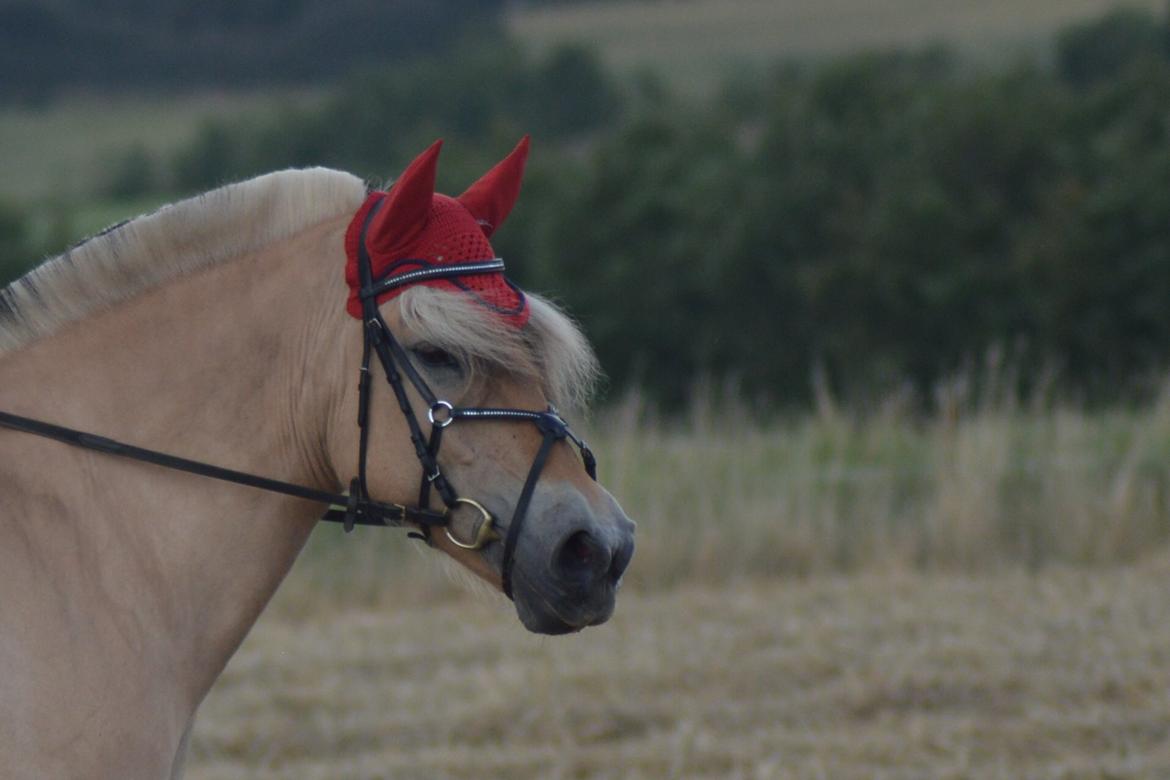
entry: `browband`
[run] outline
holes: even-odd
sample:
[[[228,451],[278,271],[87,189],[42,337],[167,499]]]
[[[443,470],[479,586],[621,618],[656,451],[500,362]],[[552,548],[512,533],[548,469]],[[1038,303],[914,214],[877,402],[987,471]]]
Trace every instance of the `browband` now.
[[[503,273],[505,265],[501,258],[494,258],[489,260],[475,261],[423,268],[399,274],[394,274],[370,285],[361,287],[358,295],[364,299],[378,296],[388,291],[405,285],[434,279],[483,274]],[[406,260],[396,263],[425,262]]]

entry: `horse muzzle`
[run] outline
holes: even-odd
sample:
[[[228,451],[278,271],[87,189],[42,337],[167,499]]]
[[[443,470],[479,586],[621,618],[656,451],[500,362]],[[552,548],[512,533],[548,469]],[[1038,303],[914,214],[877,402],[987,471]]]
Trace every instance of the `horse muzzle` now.
[[[583,495],[571,488],[554,488],[538,490],[530,509],[532,517],[515,550],[512,579],[512,594],[518,616],[525,627],[536,633],[565,634],[603,623],[612,615],[623,576],[633,556],[635,525],[606,493],[604,506],[600,511],[592,509]]]

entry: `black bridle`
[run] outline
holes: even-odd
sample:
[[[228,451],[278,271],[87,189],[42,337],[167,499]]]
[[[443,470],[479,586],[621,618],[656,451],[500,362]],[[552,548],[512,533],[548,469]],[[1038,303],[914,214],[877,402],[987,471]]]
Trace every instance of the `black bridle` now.
[[[367,230],[385,200],[381,200],[369,210],[362,225],[357,256],[365,339],[360,369],[358,417],[359,435],[358,476],[351,481],[349,491],[358,505],[369,498],[366,481],[371,375],[370,371],[371,353],[377,356],[409,428],[411,441],[422,469],[418,501],[419,511],[428,511],[432,487],[446,506],[442,523],[421,522],[421,538],[430,543],[430,528],[435,525],[449,526],[451,515],[460,505],[468,506],[481,514],[475,538],[468,542],[457,538],[446,528],[447,539],[460,548],[477,550],[500,538],[493,515],[481,504],[473,499],[459,496],[440,468],[438,457],[444,430],[457,420],[479,420],[534,423],[543,437],[505,532],[501,574],[503,592],[512,597],[511,575],[514,552],[533,492],[555,442],[568,439],[579,448],[587,474],[596,481],[596,460],[588,445],[571,430],[553,406],[542,412],[510,408],[458,407],[436,396],[409,358],[380,313],[376,300],[384,293],[416,282],[504,272],[504,261],[496,258],[428,267],[422,260],[419,269],[374,280],[366,239]],[[414,412],[403,379],[403,373],[427,406],[427,418],[431,426],[429,438],[424,437],[421,425]],[[327,514],[325,519],[342,521],[348,531],[357,520],[348,509]]]
[[[442,527],[451,543],[463,549],[478,550],[503,538],[501,570],[503,592],[512,598],[512,567],[515,550],[534,490],[555,443],[566,439],[578,447],[587,474],[596,480],[596,459],[586,443],[573,433],[553,406],[542,412],[507,408],[458,407],[436,396],[411,361],[378,310],[377,299],[383,293],[419,281],[503,272],[503,260],[495,259],[429,267],[375,280],[365,240],[368,227],[381,202],[368,212],[362,228],[358,254],[364,342],[359,378],[358,424],[359,428],[358,475],[350,482],[348,494],[339,494],[250,474],[119,442],[105,437],[1,411],[0,427],[21,431],[90,450],[115,455],[197,475],[342,507],[327,510],[321,520],[342,523],[347,533],[356,525],[387,526],[417,525],[421,530],[410,535],[431,543],[431,528]],[[476,500],[459,496],[440,468],[438,457],[444,430],[457,420],[483,420],[533,423],[543,436],[507,527],[501,531],[492,513]],[[409,428],[411,441],[422,469],[417,507],[371,499],[367,487],[367,454],[370,429],[371,355],[377,356]],[[450,533],[453,513],[465,506],[480,514],[473,538],[465,540]],[[427,406],[430,436],[426,438],[408,396],[403,373]],[[432,487],[446,507],[442,512],[429,507]]]

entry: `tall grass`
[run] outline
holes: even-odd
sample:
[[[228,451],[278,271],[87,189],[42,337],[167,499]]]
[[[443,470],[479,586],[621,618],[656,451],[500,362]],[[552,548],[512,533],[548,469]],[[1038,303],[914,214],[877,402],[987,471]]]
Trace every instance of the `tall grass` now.
[[[1131,561],[1170,539],[1170,392],[1143,408],[1088,412],[1070,405],[1027,407],[1004,398],[986,403],[943,403],[944,413],[924,418],[893,402],[869,414],[849,414],[825,402],[817,413],[769,420],[747,405],[698,404],[684,420],[661,421],[635,397],[596,415],[589,437],[601,460],[600,478],[639,523],[637,554],[627,579],[628,587],[649,591],[688,582],[724,583],[738,578],[791,577],[870,570],[985,571],[1043,567],[1056,564],[1106,565]],[[371,602],[456,592],[400,533],[366,529],[345,538],[334,528],[319,528],[279,600],[283,607],[309,608],[321,598]]]
[[[643,521],[636,577],[651,588],[688,579],[724,580],[743,575],[800,575],[881,567],[972,570],[1021,565],[1033,568],[1053,563],[1100,564],[1128,561],[1170,536],[1167,490],[1170,485],[1170,402],[1139,410],[1087,413],[1072,408],[1024,409],[1010,403],[920,419],[895,411],[854,418],[835,411],[755,427],[748,408],[696,415],[689,425],[636,428],[612,442],[611,484]]]

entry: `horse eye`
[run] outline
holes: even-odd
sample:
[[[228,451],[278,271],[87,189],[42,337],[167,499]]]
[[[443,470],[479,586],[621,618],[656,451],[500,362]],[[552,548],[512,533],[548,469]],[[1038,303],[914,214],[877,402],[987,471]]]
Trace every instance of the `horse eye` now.
[[[459,369],[458,361],[447,351],[435,347],[427,346],[420,346],[412,349],[414,354],[423,365],[430,368],[446,368]]]

